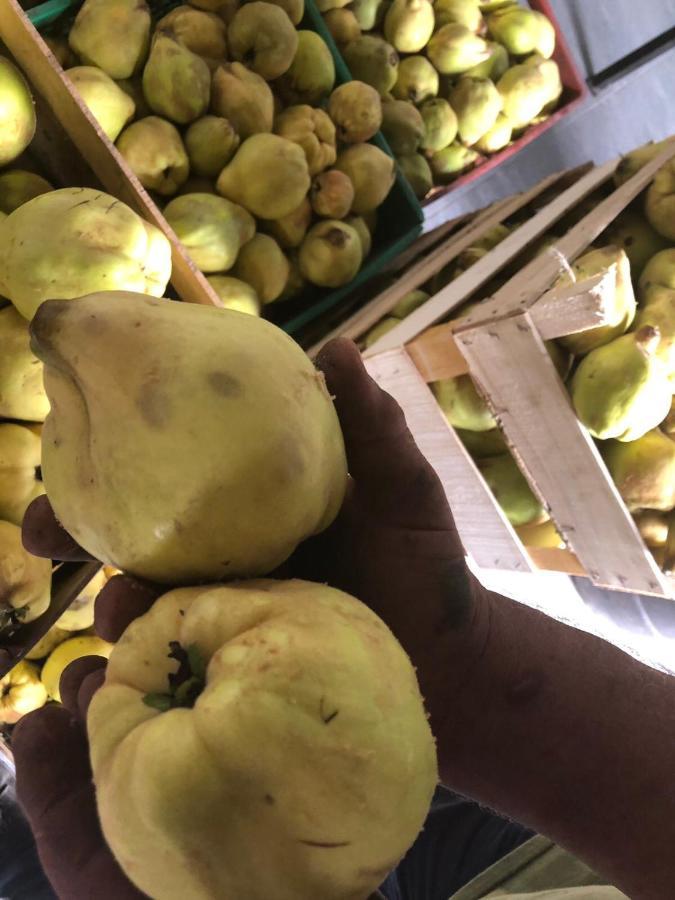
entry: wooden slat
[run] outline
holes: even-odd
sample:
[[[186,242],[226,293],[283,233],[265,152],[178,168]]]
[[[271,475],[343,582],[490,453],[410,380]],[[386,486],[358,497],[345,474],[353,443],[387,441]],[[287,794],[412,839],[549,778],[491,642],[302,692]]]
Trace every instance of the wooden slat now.
[[[616,283],[616,267],[612,266],[609,270],[578,283],[550,290],[529,310],[532,320],[542,339],[547,340],[606,324],[612,315],[612,299]],[[465,320],[461,318],[430,329],[408,345],[407,350],[426,383],[469,373],[468,364],[456,342],[454,332],[462,329]]]
[[[171,281],[180,297],[187,301],[215,305],[222,305],[204,276],[195,266],[162,214],[114,146],[102,131],[98,123],[65,77],[62,69],[49,49],[21,9],[17,0],[0,0],[0,37],[6,44],[34,87],[50,105],[60,123],[100,181],[105,190],[128,205],[144,218],[158,227],[166,236],[172,246],[172,274]]]
[[[577,419],[566,391],[527,312],[456,334],[456,339],[469,363],[473,377],[477,379],[533,487],[550,510],[556,526],[595,584],[613,588],[665,596],[669,596],[669,587],[641,539],[636,527],[606,469],[590,435]]]
[[[546,290],[550,287],[561,272],[561,259],[571,263],[587,248],[650,182],[658,170],[670,159],[675,156],[675,142],[601,202],[566,233],[554,246],[524,267],[495,293],[491,299],[468,314],[465,320],[466,327],[471,327],[492,317],[527,308]]]
[[[404,349],[397,349],[367,360],[366,367],[374,380],[396,399],[404,411],[407,423],[420,450],[435,469],[441,480],[463,544],[478,565],[484,568],[531,571],[531,564],[520,543],[475,465],[456,434],[444,418],[433,395],[420,376]]]
[[[544,233],[574,206],[611,177],[618,164],[616,160],[590,171],[535,214],[532,218],[510,234],[489,253],[447,285],[423,305],[404,319],[401,324],[384,335],[365,352],[369,356],[407,343],[446,316],[502,269],[516,256]],[[539,290],[539,296],[551,285],[552,279]],[[540,258],[535,265],[542,264]],[[480,307],[487,306],[488,301]]]
[[[345,336],[355,340],[361,337],[395,306],[407,293],[418,288],[496,225],[501,223],[567,175],[566,170],[547,177],[528,191],[499,201],[476,214],[469,223],[453,234],[437,248],[414,264],[392,285],[326,335],[308,351],[310,356],[316,355],[325,343],[337,336]]]

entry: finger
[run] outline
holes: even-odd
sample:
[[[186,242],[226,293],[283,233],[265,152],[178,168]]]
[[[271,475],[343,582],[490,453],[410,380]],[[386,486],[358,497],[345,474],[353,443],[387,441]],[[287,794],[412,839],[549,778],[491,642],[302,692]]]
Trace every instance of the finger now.
[[[95,603],[95,629],[98,635],[107,641],[117,642],[130,622],[147,612],[156,600],[165,590],[161,586],[123,574],[114,576],[106,584],[97,596]]]
[[[80,686],[77,697],[78,713],[82,721],[85,722],[89,705],[95,693],[104,684],[106,668],[104,666],[86,675]]]
[[[86,897],[95,897],[100,900],[137,900],[142,896],[125,878],[102,837],[96,807],[86,740],[82,727],[62,705],[50,705],[24,717],[15,729],[12,741],[17,773],[17,795],[32,828],[44,870],[61,900],[81,900]]]
[[[22,525],[22,537],[24,548],[33,555],[63,561],[83,562],[93,560],[92,556],[79,546],[57,520],[50,503],[46,495],[42,495],[31,502],[26,511]]]
[[[104,672],[106,664],[105,658],[98,656],[86,656],[75,660],[68,665],[61,676],[59,688],[62,703],[73,716],[82,718],[78,700],[81,687],[89,675],[99,671]]]
[[[334,398],[344,437],[350,474],[356,479],[360,501],[366,499],[394,523],[404,524],[408,527],[422,527],[428,530],[454,528],[442,485],[435,472],[419,450],[406,424],[404,414],[395,400],[378,386],[368,374],[355,343],[344,338],[338,338],[328,343],[319,354],[317,364],[324,373],[330,391]]]

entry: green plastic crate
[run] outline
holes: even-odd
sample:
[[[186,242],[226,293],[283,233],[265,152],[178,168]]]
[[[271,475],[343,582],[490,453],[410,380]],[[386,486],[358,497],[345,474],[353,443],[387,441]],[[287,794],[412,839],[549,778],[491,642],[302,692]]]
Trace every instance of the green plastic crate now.
[[[312,287],[307,289],[298,298],[266,306],[265,315],[293,335],[331,309],[379,273],[421,233],[424,216],[421,206],[404,176],[397,170],[396,181],[384,204],[378,210],[378,222],[371,252],[361,270],[350,283],[334,290],[324,290]],[[82,0],[48,0],[28,11],[27,15],[38,30],[45,33],[67,29]],[[336,68],[336,85],[353,80],[313,0],[305,0],[305,14],[299,28],[316,31],[330,48]],[[180,0],[150,0],[149,5],[155,18],[161,17],[179,4]],[[370,141],[389,155],[394,156],[380,132]]]

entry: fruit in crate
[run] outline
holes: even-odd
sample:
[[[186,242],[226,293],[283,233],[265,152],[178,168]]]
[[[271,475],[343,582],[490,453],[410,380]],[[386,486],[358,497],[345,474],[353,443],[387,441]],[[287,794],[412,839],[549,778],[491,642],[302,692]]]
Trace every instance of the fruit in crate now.
[[[328,101],[327,112],[335,126],[336,134],[339,140],[348,143],[356,143],[366,141],[373,137],[382,125],[383,111],[379,93],[371,86],[361,81],[351,81],[341,85],[333,91]]]
[[[98,656],[109,658],[113,645],[95,636],[76,636],[59,643],[46,660],[40,674],[41,681],[49,698],[60,702],[61,698],[60,689],[60,680],[63,673],[69,664],[80,658],[87,656]]]
[[[182,195],[171,200],[164,210],[166,219],[188,251],[196,266],[205,273],[227,272],[234,264],[242,246],[252,239],[255,233],[255,222],[252,216],[242,207],[216,195],[204,193]]]
[[[211,89],[211,74],[207,63],[173,37],[170,31],[157,31],[154,36],[148,60],[143,71],[143,92],[148,103],[153,112],[178,124],[185,125],[204,115],[208,109]]]
[[[397,162],[401,171],[407,180],[418,199],[423,199],[433,187],[433,174],[430,166],[425,157],[419,153],[402,156],[397,156]]]
[[[430,60],[441,75],[458,75],[463,73],[487,59],[491,55],[485,40],[474,33],[465,26],[458,23],[452,23],[442,26],[434,33],[427,46],[426,52]]]
[[[74,632],[84,630],[91,627],[94,623],[94,610],[96,598],[109,579],[102,568],[88,583],[59,618],[56,624],[59,628],[68,632]]]
[[[611,475],[630,511],[644,509],[671,511],[675,506],[675,441],[658,429],[653,429],[639,439],[625,443],[614,440],[603,447],[603,455]]]
[[[421,105],[420,110],[424,125],[424,132],[420,144],[422,149],[432,154],[448,147],[455,139],[458,129],[458,123],[457,114],[447,101],[442,98],[434,98]]]
[[[26,654],[26,659],[31,660],[40,660],[46,657],[61,643],[72,636],[70,632],[53,625],[46,633]]]
[[[181,5],[173,9],[158,21],[155,27],[160,31],[170,31],[175,38],[192,52],[204,59],[211,69],[215,69],[220,62],[224,61],[227,55],[226,28],[225,22],[219,16],[212,13],[196,9],[188,5]]]
[[[135,111],[135,102],[104,72],[95,66],[77,66],[67,71],[66,77],[76,89],[83,101],[97,121],[109,140],[114,142],[126,124],[133,118]]]
[[[299,347],[278,328],[258,318],[224,310],[118,293],[105,293],[73,301],[51,301],[42,306],[32,324],[33,344],[46,365],[45,385],[57,406],[44,427],[42,468],[45,485],[58,519],[81,545],[103,562],[143,577],[176,584],[207,578],[247,576],[272,571],[307,537],[328,527],[341,506],[346,484],[346,462],[338,420],[322,378]],[[138,500],[137,512],[130,520],[125,500],[131,488]],[[121,445],[112,423],[124,420],[128,438]],[[76,388],[91,410],[70,402]],[[100,330],[90,329],[91,314],[100,322]],[[195,397],[199,398],[199,415],[195,420]],[[70,360],[67,372],[61,367],[63,358]],[[238,528],[230,527],[234,510]]]
[[[246,63],[249,68],[267,80],[272,80],[282,75],[290,68],[298,48],[298,34],[287,14],[280,6],[256,0],[240,7],[233,16],[227,31],[227,40],[232,58],[237,61]]]
[[[50,597],[52,564],[50,560],[35,557],[24,549],[21,537],[21,529],[16,525],[6,521],[0,521],[0,633],[4,636],[11,633],[19,626],[33,621],[48,608]]]
[[[353,10],[362,31],[369,31],[381,25],[388,6],[387,0],[353,0],[349,7]]]
[[[0,724],[13,724],[19,721],[26,714],[43,706],[47,702],[48,696],[44,687],[40,680],[40,676],[37,666],[25,661],[19,661],[0,681]]]
[[[633,514],[633,518],[644,541],[650,547],[661,547],[665,545],[668,534],[668,520],[667,516],[660,512],[652,510],[642,510]]]
[[[249,284],[231,276],[211,275],[207,280],[218,296],[223,308],[254,315],[260,315],[260,301],[256,292]]]
[[[244,141],[229,164],[222,171],[217,182],[217,189],[219,194],[245,207],[249,212],[263,219],[277,219],[289,214],[299,206],[310,188],[310,176],[305,154],[299,145],[278,135],[266,134],[256,134]]]
[[[143,186],[163,196],[172,196],[186,182],[190,169],[190,164],[184,143],[179,132],[172,123],[157,116],[148,116],[133,123],[122,132],[117,142],[117,148]]]
[[[274,99],[271,89],[265,80],[254,72],[250,72],[244,65],[236,62],[220,65],[213,76],[211,98],[211,105],[213,112],[229,121],[240,139],[244,140],[254,134],[272,131],[274,116]]]
[[[352,9],[336,8],[327,11],[324,15],[324,19],[327,27],[338,47],[341,47],[360,37],[362,32],[357,19]]]
[[[161,597],[148,613],[133,622],[112,650],[104,683],[89,706],[87,725],[99,816],[106,841],[125,872],[143,893],[156,897],[227,897],[341,900],[369,896],[404,853],[422,826],[438,778],[435,747],[411,662],[385,624],[362,603],[335,589],[307,582],[266,580],[174,590]],[[279,753],[277,735],[284,734],[285,752]],[[167,817],[165,797],[172,797],[172,814]],[[123,725],[112,733],[112,721]]]
[[[149,6],[142,0],[85,0],[78,13],[68,37],[70,46],[84,64],[97,66],[114,79],[129,78],[142,67],[148,53],[151,20]]]
[[[462,77],[448,95],[449,102],[456,114],[457,118],[459,138],[463,144],[470,146],[477,143],[495,124],[502,108],[502,98],[492,82],[487,78],[481,79]]]
[[[30,421],[43,422],[49,410],[49,405],[43,384],[43,367],[31,351],[28,323],[11,305],[0,309],[0,345],[2,349],[0,356],[0,417]]]
[[[471,168],[479,158],[479,154],[472,148],[468,148],[456,142],[436,152],[430,158],[430,166],[436,182],[443,184],[451,181],[460,174]]]
[[[434,394],[442,411],[452,426],[472,431],[488,431],[497,427],[493,416],[483,399],[479,394],[469,374],[456,377],[435,382],[431,386]]]
[[[171,252],[168,240],[154,225],[146,222],[122,202],[98,190],[86,188],[65,188],[41,195],[21,206],[0,224],[0,292],[9,298],[22,315],[29,320],[46,297],[73,298],[93,291],[122,289],[163,296],[171,271]]]
[[[298,46],[290,66],[284,75],[275,82],[275,89],[285,104],[309,104],[317,107],[333,89],[335,81],[335,65],[329,48],[320,36],[312,31],[303,30],[298,32]]]
[[[31,501],[44,492],[44,488],[38,474],[41,458],[41,450],[40,437],[28,428],[14,423],[0,422],[0,519],[20,526],[27,507]]]
[[[645,212],[648,220],[652,226],[659,234],[670,242],[675,242],[675,160],[671,159],[657,172],[654,180],[647,191],[645,202]]]
[[[381,38],[369,35],[364,35],[345,47],[343,56],[353,78],[371,85],[383,96],[391,91],[396,83],[398,75],[399,57],[395,48]]]
[[[489,54],[484,60],[468,70],[465,74],[470,77],[477,78],[489,78],[496,83],[509,67],[510,62],[508,53],[503,46],[495,42],[487,41],[487,46]]]
[[[52,185],[45,179],[35,173],[18,169],[11,169],[0,174],[0,211],[8,215],[20,206],[37,196],[52,190]]]
[[[673,141],[673,136],[662,141],[656,142],[650,142],[633,150],[621,159],[614,174],[614,183],[618,187],[627,181],[634,175],[644,166],[659,155],[668,148],[669,144]]]
[[[549,20],[541,13],[535,10],[527,9],[515,5],[496,11],[487,17],[487,25],[491,36],[502,45],[512,56],[523,56],[533,53],[537,53],[546,58],[550,58],[555,48],[555,31]]]
[[[262,223],[266,231],[272,235],[281,247],[288,249],[299,247],[312,221],[313,210],[309,199],[305,197],[301,202],[298,207],[285,216],[278,219]]]
[[[305,237],[299,251],[299,264],[302,275],[309,281],[318,286],[335,288],[348,283],[356,276],[362,263],[363,252],[360,238],[354,228],[346,223],[338,220],[327,219],[311,227]]]
[[[33,100],[29,87],[22,75],[12,62],[4,56],[0,56],[0,167],[9,164],[23,152],[32,140],[36,127],[36,118]]]
[[[310,195],[312,208],[317,215],[323,218],[341,219],[346,217],[352,207],[354,196],[354,189],[350,178],[345,174],[337,170],[327,170],[319,175],[313,182]]]
[[[402,320],[412,313],[429,299],[430,295],[424,290],[415,289],[410,291],[401,298],[391,310],[391,315]]]
[[[434,8],[429,0],[392,0],[385,15],[384,22],[384,35],[387,41],[400,53],[417,53],[424,48],[433,34],[435,21]]]
[[[612,298],[611,316],[607,324],[561,338],[559,343],[575,355],[583,355],[596,348],[608,343],[626,331],[633,322],[636,312],[636,302],[631,277],[630,265],[626,253],[613,245],[603,248],[591,250],[577,259],[571,267],[575,280],[580,281],[601,273],[612,266],[616,266],[616,288]],[[571,276],[566,273],[557,280],[556,286],[562,286],[573,283]]]
[[[425,123],[420,112],[410,103],[400,100],[391,100],[383,104],[382,132],[395,156],[408,156],[416,153],[425,134]]]
[[[520,539],[526,547],[543,548],[551,548],[562,549],[566,547],[565,542],[558,532],[552,520],[539,524],[519,526],[515,528]]]
[[[277,116],[274,123],[274,129],[276,134],[300,146],[305,155],[310,176],[316,175],[335,162],[336,156],[336,126],[327,113],[320,109],[315,109],[306,104],[289,107]]]
[[[354,196],[352,211],[359,215],[363,215],[377,209],[387,197],[395,179],[394,160],[377,147],[368,143],[350,145],[339,153],[334,167],[349,177],[354,188]]]
[[[667,241],[652,228],[643,215],[629,208],[623,211],[603,234],[603,240],[624,250],[629,260],[631,273],[633,280],[639,279],[645,266],[652,256],[667,247]]]
[[[660,286],[675,291],[675,248],[667,248],[655,254],[647,263],[640,277],[638,287],[642,300],[653,286]]]
[[[571,389],[573,404],[580,419],[593,436],[603,440],[614,438],[620,441],[635,441],[660,424],[668,414],[671,405],[672,389],[665,368],[656,355],[660,339],[659,329],[647,325],[632,333],[624,335],[592,351],[582,359],[572,378]]]
[[[274,239],[266,234],[258,233],[242,247],[233,270],[233,275],[253,287],[262,304],[266,304],[279,299],[284,291],[290,275],[290,265],[288,259]]]
[[[451,23],[458,23],[464,26],[474,33],[478,33],[484,30],[485,24],[478,0],[436,0],[434,7],[436,29]]]
[[[305,9],[304,0],[275,0],[276,4],[282,8],[287,14],[291,21],[295,26],[299,25],[304,15]]]
[[[660,335],[660,339],[656,352],[656,356],[663,364],[669,377],[675,386],[675,290],[655,285],[646,290],[636,320],[636,329],[646,324],[658,328]]]
[[[195,175],[214,179],[231,159],[239,145],[240,139],[231,122],[227,119],[222,117],[207,115],[193,122],[186,131],[184,137],[185,148],[188,156],[190,169]]]
[[[540,501],[535,495],[510,453],[506,453],[498,456],[478,460],[478,467],[507,518],[513,526],[523,526],[541,524],[549,519],[548,513]]]
[[[513,66],[506,71],[497,82],[497,88],[502,97],[504,114],[516,130],[526,127],[537,117],[548,104],[556,101],[560,91],[560,83],[556,64],[552,61],[536,60],[532,63],[525,63]]]
[[[366,333],[363,339],[363,348],[367,349],[375,344],[379,339],[399,325],[401,320],[392,316],[389,316],[382,319]]]
[[[439,74],[430,61],[425,56],[410,56],[401,60],[398,68],[397,79],[391,90],[392,95],[397,99],[410,101],[414,104],[419,104],[438,95],[439,89]]]

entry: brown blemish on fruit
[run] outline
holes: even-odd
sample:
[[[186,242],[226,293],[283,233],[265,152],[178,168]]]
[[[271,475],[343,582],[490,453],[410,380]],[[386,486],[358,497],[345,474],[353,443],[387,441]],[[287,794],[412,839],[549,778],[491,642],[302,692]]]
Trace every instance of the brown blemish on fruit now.
[[[214,371],[207,374],[207,378],[210,385],[215,392],[227,397],[237,397],[241,395],[243,391],[242,383],[234,376],[224,371]]]

